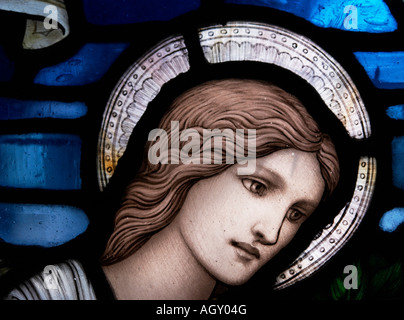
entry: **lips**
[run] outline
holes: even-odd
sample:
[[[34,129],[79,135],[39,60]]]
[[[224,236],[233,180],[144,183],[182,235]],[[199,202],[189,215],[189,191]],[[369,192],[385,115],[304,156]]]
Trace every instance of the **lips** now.
[[[260,259],[260,253],[258,249],[254,247],[247,243],[243,242],[238,242],[233,240],[232,242],[231,240],[231,244],[237,248],[241,249],[243,251],[249,256],[252,258]]]

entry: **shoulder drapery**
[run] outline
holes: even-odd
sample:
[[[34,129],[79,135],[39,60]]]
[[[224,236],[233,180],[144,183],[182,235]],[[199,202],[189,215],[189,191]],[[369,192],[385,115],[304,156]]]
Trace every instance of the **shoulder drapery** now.
[[[93,287],[86,274],[81,264],[75,260],[67,260],[67,261],[59,264],[46,266],[43,272],[36,275],[24,282],[18,287],[11,291],[6,298],[6,300],[96,300],[96,296]]]

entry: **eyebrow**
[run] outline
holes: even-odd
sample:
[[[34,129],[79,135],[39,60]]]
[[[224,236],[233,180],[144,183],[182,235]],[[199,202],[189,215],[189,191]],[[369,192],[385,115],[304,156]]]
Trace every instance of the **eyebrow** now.
[[[255,172],[256,175],[264,175],[265,180],[267,180],[266,178],[270,177],[271,179],[271,184],[275,184],[276,186],[282,190],[285,188],[286,181],[285,180],[281,175],[274,171],[258,163],[257,162],[256,168],[257,168]]]
[[[282,176],[270,168],[268,168],[264,166],[259,163],[256,164],[256,168],[255,174],[258,175],[264,175],[264,180],[268,180],[268,176],[271,180],[272,181],[267,181],[279,188],[281,191],[285,189],[286,182],[283,176]],[[296,201],[295,205],[299,207],[304,207],[305,209],[315,211],[319,205],[317,202],[310,199],[300,199]]]
[[[303,208],[307,210],[310,210],[315,211],[319,205],[320,204],[316,202],[311,200],[303,199],[296,202],[295,206]]]

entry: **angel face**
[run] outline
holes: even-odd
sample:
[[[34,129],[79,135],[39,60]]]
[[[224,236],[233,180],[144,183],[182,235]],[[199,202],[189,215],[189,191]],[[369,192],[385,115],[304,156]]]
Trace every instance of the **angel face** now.
[[[219,175],[198,181],[190,190],[182,208],[174,220],[173,225],[179,233],[191,256],[214,278],[230,285],[239,285],[244,283],[267,262],[292,240],[301,225],[313,212],[321,201],[325,186],[320,170],[320,166],[315,154],[291,149],[285,149],[257,159],[255,173],[246,176],[237,174],[237,163]]]

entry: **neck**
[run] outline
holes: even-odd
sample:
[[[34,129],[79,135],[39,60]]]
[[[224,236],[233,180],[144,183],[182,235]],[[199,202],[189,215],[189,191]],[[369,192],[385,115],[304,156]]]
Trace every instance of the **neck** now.
[[[198,262],[194,257],[184,242],[181,235],[169,226],[156,234],[142,247],[132,255],[124,260],[110,266],[103,267],[104,271],[117,299],[124,300],[197,300],[208,299],[214,288],[216,282]]]

